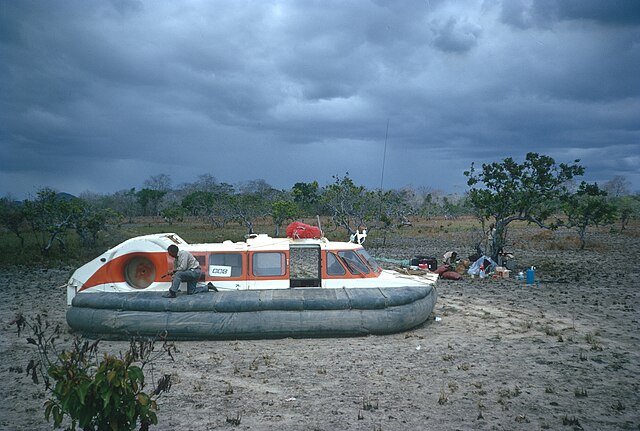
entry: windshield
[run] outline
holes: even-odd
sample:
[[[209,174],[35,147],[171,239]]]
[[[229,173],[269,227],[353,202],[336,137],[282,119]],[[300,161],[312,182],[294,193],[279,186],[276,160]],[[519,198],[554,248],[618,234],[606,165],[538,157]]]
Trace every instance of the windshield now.
[[[374,258],[364,249],[360,249],[355,251],[369,267],[375,272],[381,272],[382,269]]]
[[[366,274],[370,272],[369,268],[358,256],[353,250],[349,250],[337,252],[339,257],[352,274]]]

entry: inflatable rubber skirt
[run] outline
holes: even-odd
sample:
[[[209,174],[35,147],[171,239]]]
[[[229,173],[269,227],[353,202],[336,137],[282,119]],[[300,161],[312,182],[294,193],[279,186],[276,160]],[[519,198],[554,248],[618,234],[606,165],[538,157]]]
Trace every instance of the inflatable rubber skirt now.
[[[437,291],[432,285],[382,288],[343,288],[339,289],[309,288],[209,292],[193,295],[179,294],[177,298],[163,298],[161,292],[115,293],[94,292],[76,295],[67,313],[67,322],[72,329],[87,336],[108,339],[124,339],[136,336],[149,337],[164,336],[172,340],[208,340],[360,336],[372,334],[388,334],[404,331],[420,325],[428,319],[436,303]]]

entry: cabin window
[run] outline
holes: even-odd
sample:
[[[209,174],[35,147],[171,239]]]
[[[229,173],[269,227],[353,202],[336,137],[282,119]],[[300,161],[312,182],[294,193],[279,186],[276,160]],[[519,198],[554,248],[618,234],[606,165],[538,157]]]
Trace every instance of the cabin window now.
[[[345,275],[346,271],[344,267],[340,264],[338,257],[333,253],[327,253],[327,274],[334,276]]]
[[[215,278],[221,278],[240,277],[243,271],[242,262],[242,253],[215,253],[209,255],[209,265],[208,276]]]
[[[253,276],[281,276],[285,274],[285,253],[281,252],[258,252],[252,254],[252,260]]]
[[[367,265],[375,272],[380,272],[381,268],[375,259],[364,249],[360,249],[356,251],[356,252]]]
[[[363,262],[354,251],[350,250],[340,251],[338,254],[342,261],[352,274],[366,274],[370,272],[370,269]]]

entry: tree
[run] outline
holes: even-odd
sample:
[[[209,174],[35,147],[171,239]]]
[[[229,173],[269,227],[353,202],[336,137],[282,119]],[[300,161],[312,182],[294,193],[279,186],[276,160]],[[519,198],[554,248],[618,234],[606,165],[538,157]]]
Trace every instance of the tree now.
[[[205,217],[210,214],[210,210],[214,204],[214,193],[207,191],[194,191],[183,198],[181,205],[186,210],[189,215],[199,217]]]
[[[395,190],[381,191],[367,191],[368,200],[373,203],[378,205],[377,216],[375,216],[375,225],[369,224],[367,227],[369,231],[375,227],[379,227],[383,232],[383,246],[386,245],[387,233],[397,228],[404,226],[411,225],[409,217],[413,212],[411,202],[414,198],[414,192],[408,188],[400,191]]]
[[[25,240],[23,236],[23,230],[26,219],[23,205],[8,197],[4,197],[0,199],[0,225],[5,227],[16,235],[20,241],[21,247],[24,247]]]
[[[295,203],[298,204],[302,212],[307,215],[313,215],[320,200],[319,187],[317,180],[309,183],[299,182],[295,183],[291,192]]]
[[[138,204],[137,194],[135,188],[130,188],[132,189],[118,191],[112,195],[111,199],[112,205],[111,204],[112,209],[126,217],[129,223],[133,223],[133,218],[138,212],[137,204]]]
[[[197,181],[193,185],[197,191],[207,191],[211,192],[215,190],[218,183],[216,178],[210,174],[199,174]]]
[[[214,191],[194,191],[183,198],[181,205],[186,210],[187,214],[205,219],[213,225],[223,227],[232,217],[231,203],[233,195],[233,188],[229,185],[224,183],[215,186]]]
[[[74,227],[81,239],[83,244],[96,244],[99,232],[105,230],[109,222],[117,219],[122,216],[115,211],[109,208],[101,209],[90,205],[80,200],[78,209],[75,215],[71,220],[70,227]]]
[[[371,194],[367,194],[365,187],[361,186],[356,186],[352,179],[348,177],[348,171],[344,177],[334,176],[335,182],[325,187],[322,197],[324,206],[331,216],[331,219],[335,226],[344,228],[349,236],[356,232],[360,226],[372,227],[367,225],[369,221],[373,219],[379,207],[378,200],[372,198]]]
[[[233,218],[246,226],[248,235],[254,233],[253,227],[256,220],[268,216],[271,210],[271,202],[262,195],[255,193],[241,193],[233,196],[230,202]]]
[[[439,211],[438,207],[437,198],[440,194],[437,192],[433,192],[424,190],[426,191],[420,191],[422,194],[422,199],[418,207],[421,215],[428,219],[437,215]]]
[[[287,221],[291,221],[298,217],[300,213],[297,205],[290,200],[280,199],[273,202],[271,206],[271,214],[275,227],[275,235],[277,238],[280,234],[280,229],[282,225]]]
[[[43,188],[37,192],[36,200],[30,201],[25,201],[24,205],[25,211],[25,217],[30,225],[43,253],[49,252],[52,247],[54,242],[58,242],[62,250],[65,251],[65,238],[67,230],[73,226],[77,219],[81,217],[83,209],[82,201],[69,195],[61,195],[49,188]]]
[[[171,186],[172,182],[170,175],[166,174],[159,174],[150,177],[144,182],[144,186],[149,189],[159,191],[167,192],[171,190]]]
[[[563,198],[564,203],[563,208],[565,214],[567,218],[566,225],[569,228],[575,228],[578,232],[581,243],[580,250],[584,249],[585,245],[585,236],[587,228],[591,225],[597,225],[613,223],[616,219],[617,209],[615,205],[606,200],[607,192],[599,188],[597,183],[589,184],[582,182],[575,194],[569,195]]]
[[[184,207],[174,203],[165,208],[161,212],[161,214],[165,220],[171,225],[172,225],[174,221],[182,221],[185,213]]]
[[[499,255],[506,243],[508,225],[515,221],[524,221],[535,224],[542,228],[554,228],[554,224],[547,224],[547,220],[556,212],[560,203],[560,198],[568,194],[567,183],[575,177],[584,174],[584,168],[577,164],[580,160],[575,160],[573,164],[557,164],[552,157],[528,152],[523,163],[519,164],[509,157],[502,161],[482,165],[482,170],[477,172],[472,162],[470,170],[463,173],[468,179],[467,183],[471,188],[469,192],[469,201],[482,221],[492,221],[488,234],[491,239],[485,252],[500,263]]]
[[[275,194],[279,192],[270,185],[263,179],[254,179],[240,184],[239,189],[240,193],[248,195],[259,195],[268,200],[272,199]]]
[[[159,206],[160,202],[167,192],[165,191],[145,188],[136,193],[137,200],[142,209],[143,215],[148,215],[150,214],[154,216],[158,216]]]
[[[640,198],[639,194],[634,196],[623,196],[620,198],[614,200],[615,205],[617,206],[620,217],[621,226],[621,230],[625,230],[628,223],[632,218],[637,218],[640,214]]]
[[[604,184],[603,189],[607,192],[609,196],[616,198],[624,196],[630,194],[630,190],[631,184],[625,177],[620,175],[615,175],[612,179],[608,181]]]

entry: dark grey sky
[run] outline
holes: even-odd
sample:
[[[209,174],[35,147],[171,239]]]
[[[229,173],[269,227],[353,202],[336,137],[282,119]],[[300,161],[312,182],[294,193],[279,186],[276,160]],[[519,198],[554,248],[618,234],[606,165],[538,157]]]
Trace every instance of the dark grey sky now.
[[[636,0],[336,1],[202,1],[62,0],[58,1],[0,0],[0,193],[27,198],[43,185],[75,194],[87,191],[106,193],[143,185],[145,178],[162,173],[171,175],[174,186],[208,173],[229,184],[262,178],[274,187],[288,189],[296,182],[318,180],[321,186],[333,182],[332,175],[348,175],[357,183],[372,188],[380,187],[387,120],[389,125],[383,188],[423,187],[461,193],[467,190],[463,173],[473,163],[493,162],[511,156],[521,161],[529,150],[551,156],[561,163],[579,158],[587,170],[584,180],[605,182],[616,175],[626,176],[635,191],[640,188],[640,2]]]

